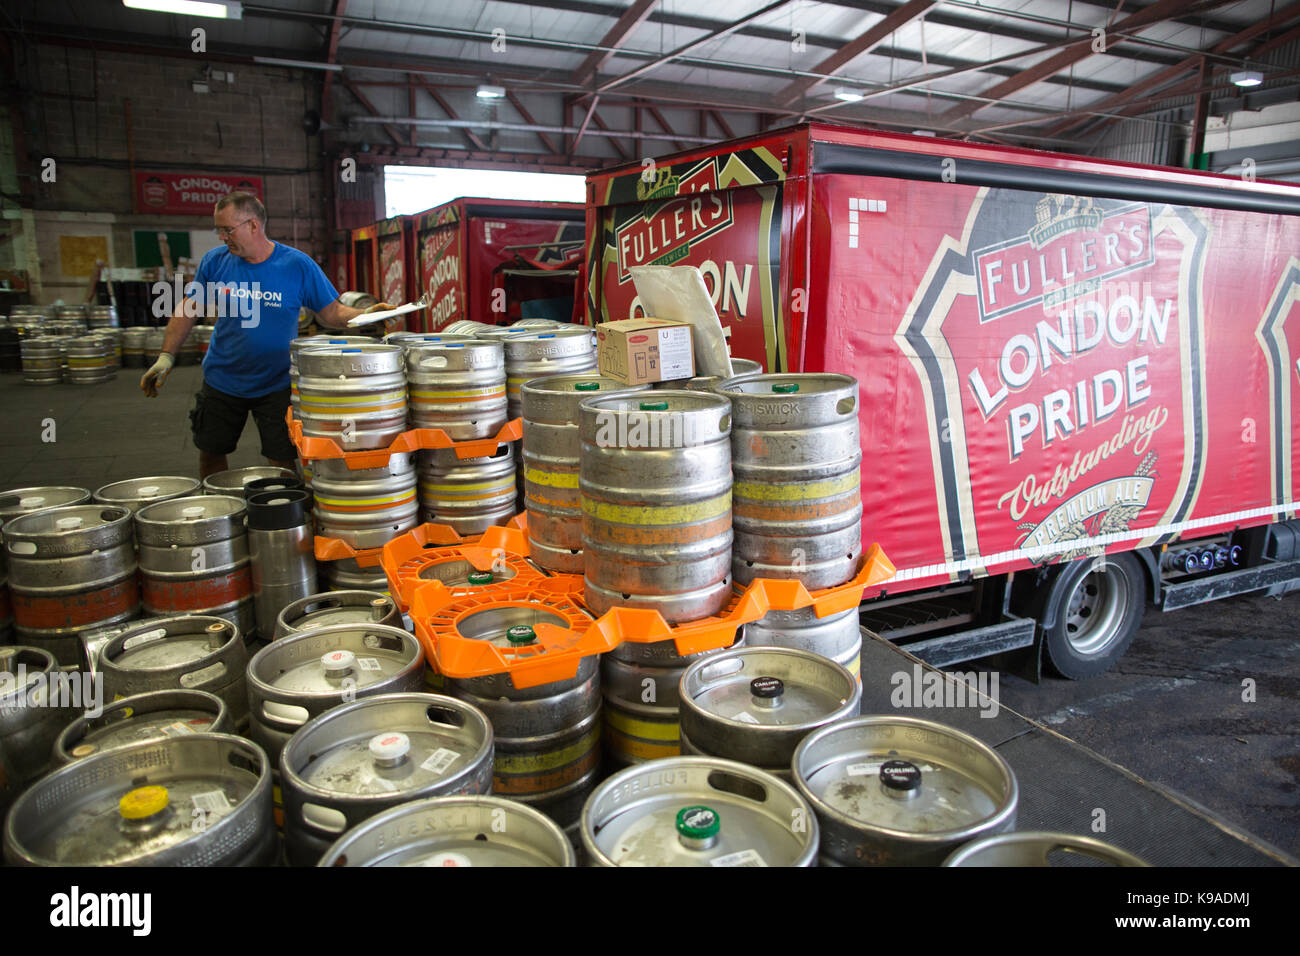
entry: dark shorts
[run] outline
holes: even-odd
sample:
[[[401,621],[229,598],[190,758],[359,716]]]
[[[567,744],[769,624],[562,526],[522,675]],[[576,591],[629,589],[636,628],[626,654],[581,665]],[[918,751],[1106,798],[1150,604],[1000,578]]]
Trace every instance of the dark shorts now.
[[[205,381],[195,396],[195,405],[190,414],[194,444],[200,451],[215,455],[229,455],[235,451],[250,411],[257,426],[261,441],[261,455],[274,461],[289,462],[296,459],[297,454],[290,440],[285,418],[290,402],[290,390],[286,388],[258,398],[246,398],[230,395],[213,388]]]

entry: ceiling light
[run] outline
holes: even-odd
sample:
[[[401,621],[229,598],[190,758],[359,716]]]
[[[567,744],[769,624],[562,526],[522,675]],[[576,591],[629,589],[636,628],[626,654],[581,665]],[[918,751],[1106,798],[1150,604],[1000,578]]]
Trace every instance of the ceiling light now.
[[[253,61],[258,64],[282,66],[306,69],[314,69],[335,72],[343,71],[343,65],[312,61],[306,61],[258,56],[254,56]]]
[[[497,99],[505,97],[506,91],[504,87],[493,85],[479,85],[476,92],[477,97],[484,99]]]
[[[1240,87],[1253,87],[1262,84],[1263,80],[1263,76],[1261,72],[1248,70],[1231,73],[1231,79],[1232,83]]]
[[[865,97],[862,93],[856,90],[849,88],[837,88],[834,93],[836,99],[847,102],[855,102],[860,101]]]
[[[238,0],[122,0],[124,6],[131,9],[144,10],[182,15],[226,19],[242,19],[242,6]]]

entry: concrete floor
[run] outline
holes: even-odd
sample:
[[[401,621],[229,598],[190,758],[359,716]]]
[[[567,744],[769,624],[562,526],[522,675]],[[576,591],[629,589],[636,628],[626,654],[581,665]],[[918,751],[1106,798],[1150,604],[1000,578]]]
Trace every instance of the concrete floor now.
[[[0,376],[0,447],[6,451],[0,462],[0,488],[61,483],[93,490],[113,481],[155,475],[198,476],[198,455],[191,439],[188,414],[201,381],[200,367],[175,367],[157,398],[147,399],[137,386],[143,370],[122,368],[114,381],[92,386],[25,386],[17,373]],[[263,464],[256,427],[249,419],[236,452],[228,458],[231,468]],[[52,421],[54,441],[44,441]]]
[[[1294,856],[1300,852],[1300,592],[1277,599],[1261,596],[1241,596],[1169,613],[1150,607],[1133,643],[1115,670],[1079,683],[1046,676],[1038,685],[1002,673],[999,700],[1009,707],[1082,744],[1153,783],[1186,797]],[[1253,681],[1255,702],[1243,701],[1246,680]]]
[[[1236,598],[1165,615],[1151,608],[1130,651],[1116,670],[1083,683],[1047,678],[1038,686],[1003,673],[1000,700],[1012,709],[1074,739],[1150,781],[1182,794],[1291,854],[1300,852],[1300,593],[1278,600],[1261,597]],[[188,413],[201,377],[199,367],[175,368],[158,399],[145,399],[138,387],[140,370],[123,370],[113,382],[97,386],[24,386],[19,375],[0,375],[0,444],[7,452],[0,461],[0,488],[45,484],[67,484],[94,489],[108,482],[149,475],[197,475],[197,454],[190,439]],[[230,467],[262,464],[257,431],[250,421]],[[1244,679],[1255,681],[1256,702],[1242,701]],[[54,422],[55,442],[41,441],[49,420]]]

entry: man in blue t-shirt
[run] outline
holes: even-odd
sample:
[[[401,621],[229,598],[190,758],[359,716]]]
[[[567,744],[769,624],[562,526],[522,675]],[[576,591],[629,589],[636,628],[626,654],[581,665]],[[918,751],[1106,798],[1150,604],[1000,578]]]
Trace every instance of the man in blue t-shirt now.
[[[200,454],[200,479],[227,469],[227,455],[234,451],[250,412],[259,428],[262,453],[272,465],[293,469],[296,457],[284,419],[290,402],[289,345],[298,334],[300,306],[316,311],[321,325],[343,329],[356,315],[393,308],[384,302],[367,309],[350,308],[339,303],[337,292],[314,260],[302,252],[267,238],[265,206],[252,194],[233,192],[218,200],[214,213],[215,231],[225,244],[206,253],[186,294],[197,287],[219,316],[203,364],[203,383],[190,416],[195,444]],[[155,397],[173,366],[175,356],[198,319],[179,302],[167,326],[162,353],[139,383],[146,396]]]

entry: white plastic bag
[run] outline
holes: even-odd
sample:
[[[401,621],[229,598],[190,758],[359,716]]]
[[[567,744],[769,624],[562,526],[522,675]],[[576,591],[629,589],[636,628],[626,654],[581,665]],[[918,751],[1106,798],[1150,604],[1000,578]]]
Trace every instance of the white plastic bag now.
[[[722,376],[730,379],[733,374],[725,336],[700,270],[694,266],[639,266],[629,270],[647,317],[686,323],[692,325],[693,354],[696,376]]]

